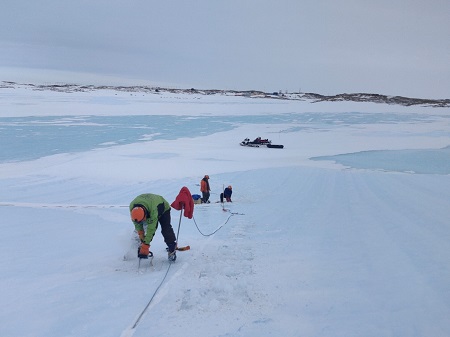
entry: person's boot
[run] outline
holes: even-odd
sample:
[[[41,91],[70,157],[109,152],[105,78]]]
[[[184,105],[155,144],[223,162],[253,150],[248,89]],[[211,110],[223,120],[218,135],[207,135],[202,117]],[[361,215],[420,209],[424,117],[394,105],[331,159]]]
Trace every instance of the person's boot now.
[[[176,259],[176,249],[177,245],[175,241],[174,243],[168,244],[168,260],[172,262],[174,262]]]

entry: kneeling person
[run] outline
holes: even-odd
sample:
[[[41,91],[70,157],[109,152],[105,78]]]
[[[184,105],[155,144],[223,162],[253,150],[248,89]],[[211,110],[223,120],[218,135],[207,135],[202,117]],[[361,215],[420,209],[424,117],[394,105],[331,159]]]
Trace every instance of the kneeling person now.
[[[232,202],[231,198],[232,194],[232,186],[230,185],[226,188],[225,188],[224,192],[220,194],[220,200],[222,204],[224,201],[224,197],[227,202]]]

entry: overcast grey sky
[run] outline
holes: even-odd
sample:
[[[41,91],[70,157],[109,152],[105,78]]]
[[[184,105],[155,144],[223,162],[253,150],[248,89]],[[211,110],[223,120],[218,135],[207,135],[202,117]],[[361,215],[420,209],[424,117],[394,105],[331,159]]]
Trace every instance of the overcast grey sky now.
[[[450,98],[450,0],[444,0],[243,0],[167,0],[163,1],[141,0],[41,0],[37,1],[17,0],[0,0],[0,80],[10,80],[28,73],[30,80],[51,81],[55,78],[52,70],[76,72],[81,76],[59,74],[60,81],[77,82],[90,82],[97,76],[97,80],[108,81],[102,75],[107,75],[135,81],[183,87],[276,91],[280,90],[314,92],[333,94],[345,92],[366,92],[419,97]],[[44,69],[39,74],[31,69]]]

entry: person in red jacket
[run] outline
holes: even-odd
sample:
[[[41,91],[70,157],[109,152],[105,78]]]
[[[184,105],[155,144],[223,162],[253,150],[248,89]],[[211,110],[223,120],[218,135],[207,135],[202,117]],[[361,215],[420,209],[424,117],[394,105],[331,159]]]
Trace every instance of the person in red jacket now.
[[[202,180],[201,179],[200,186],[200,190],[202,193],[202,202],[205,203],[210,203],[209,199],[210,195],[210,193],[209,176],[207,175],[206,174]]]

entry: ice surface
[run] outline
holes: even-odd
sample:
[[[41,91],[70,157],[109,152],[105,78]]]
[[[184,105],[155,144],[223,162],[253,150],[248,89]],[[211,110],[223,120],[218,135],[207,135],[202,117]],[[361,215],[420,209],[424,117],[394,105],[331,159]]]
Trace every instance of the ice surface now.
[[[143,97],[93,93],[56,94],[52,92],[8,92],[0,106],[1,157],[0,168],[0,272],[0,318],[3,336],[205,336],[450,336],[450,206],[450,179],[448,168],[450,129],[448,109],[411,108],[351,103],[290,103],[229,97],[162,96]],[[160,193],[171,203],[183,185],[199,194],[199,181],[207,173],[211,178],[212,204],[195,206],[194,219],[179,218],[179,213],[172,209],[172,225],[180,229],[179,244],[192,246],[190,251],[181,252],[166,275],[168,264],[162,236],[158,231],[150,246],[155,255],[152,266],[144,265],[137,271],[136,244],[126,205],[140,192]],[[262,136],[286,147],[282,150],[240,147],[241,139]],[[223,186],[233,185],[233,203],[217,204]],[[135,329],[133,324],[154,295],[153,300]]]

